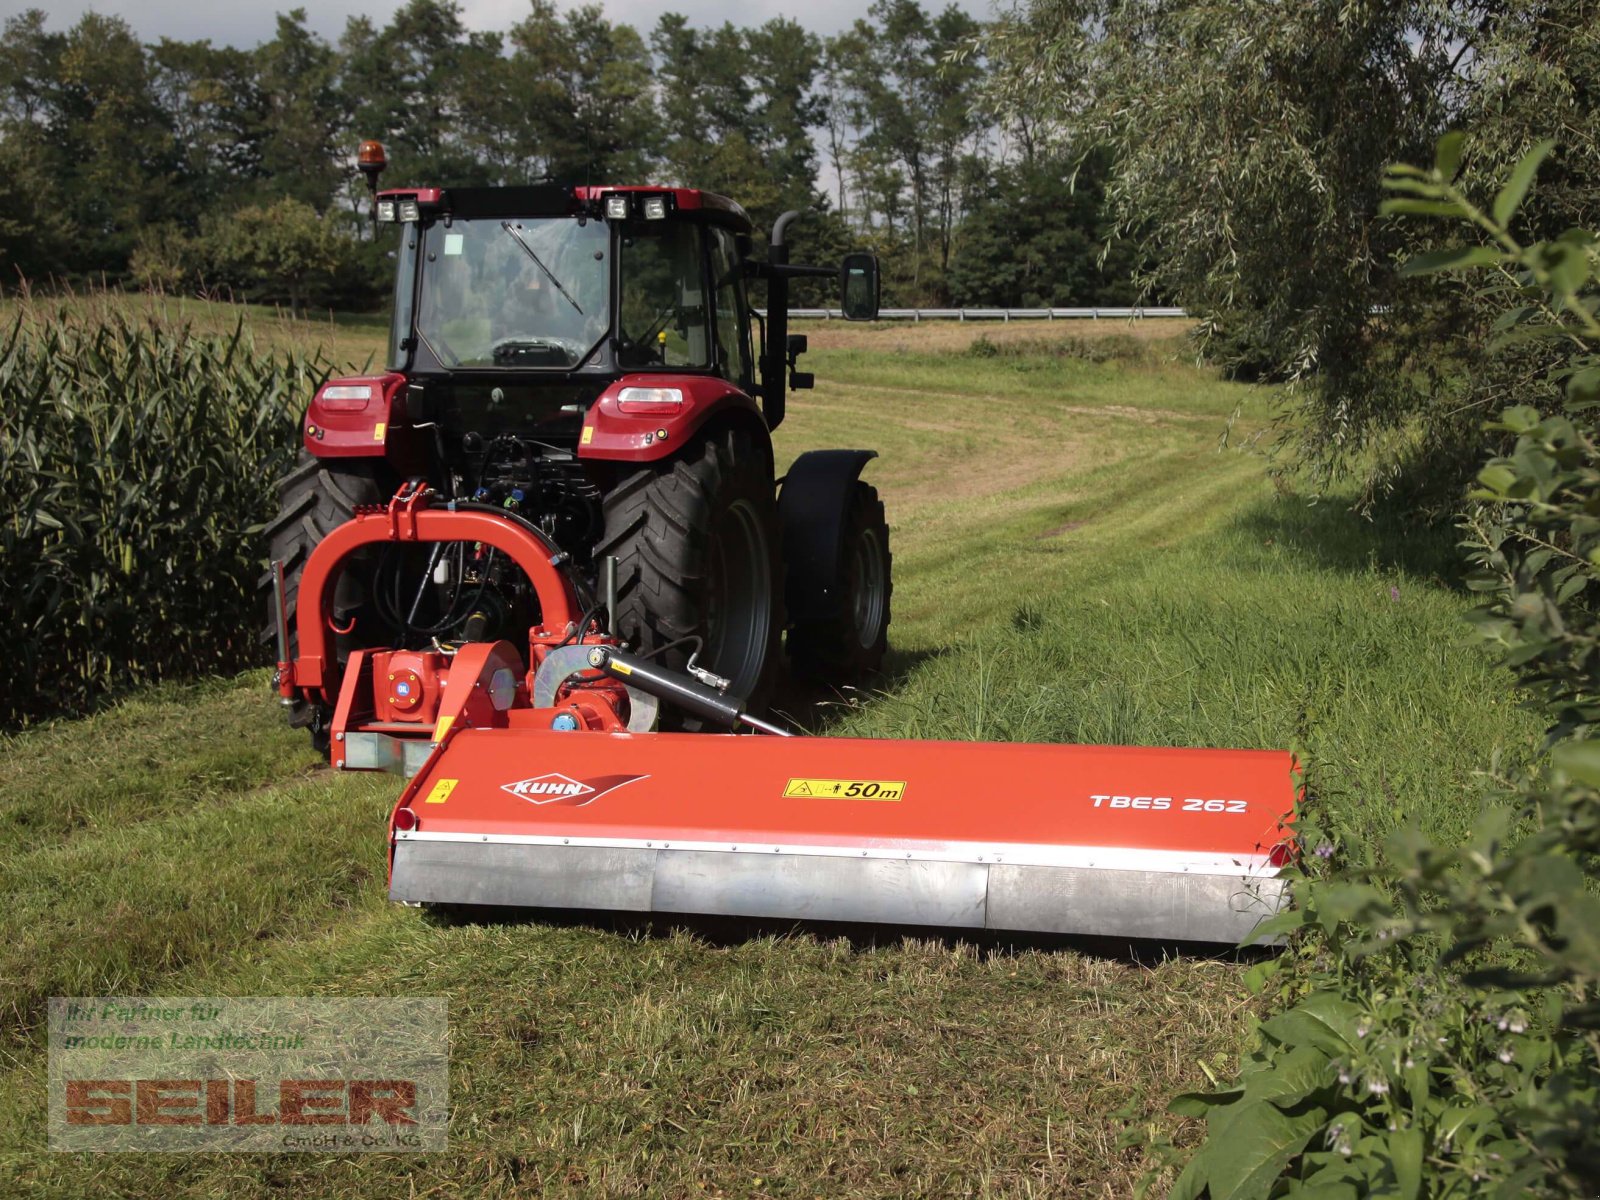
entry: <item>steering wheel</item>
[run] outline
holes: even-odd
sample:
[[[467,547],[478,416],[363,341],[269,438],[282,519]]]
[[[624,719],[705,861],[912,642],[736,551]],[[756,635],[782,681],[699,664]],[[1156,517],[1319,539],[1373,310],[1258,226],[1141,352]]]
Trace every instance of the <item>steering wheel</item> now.
[[[544,349],[557,349],[569,358],[575,357],[576,352],[572,344],[565,340],[545,335],[539,335],[531,334],[516,334],[501,338],[491,344],[490,353],[492,359],[498,361],[504,352],[515,349],[539,350]]]

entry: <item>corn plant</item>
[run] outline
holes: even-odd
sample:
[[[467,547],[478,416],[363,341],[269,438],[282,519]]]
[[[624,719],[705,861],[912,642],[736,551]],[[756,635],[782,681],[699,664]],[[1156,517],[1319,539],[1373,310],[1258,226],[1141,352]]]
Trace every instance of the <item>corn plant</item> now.
[[[8,727],[56,714],[83,711],[130,686],[179,675],[236,670],[253,660],[263,618],[253,595],[262,555],[251,532],[271,515],[274,481],[294,459],[298,413],[324,371],[320,359],[291,351],[272,353],[257,346],[242,320],[229,335],[207,334],[155,314],[141,317],[113,304],[25,301],[15,310],[0,346],[0,630],[11,655],[0,719]]]

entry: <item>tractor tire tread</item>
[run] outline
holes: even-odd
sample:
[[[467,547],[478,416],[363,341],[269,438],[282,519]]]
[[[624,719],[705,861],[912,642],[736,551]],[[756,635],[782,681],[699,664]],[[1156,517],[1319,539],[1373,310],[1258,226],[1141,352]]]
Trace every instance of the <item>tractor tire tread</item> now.
[[[765,458],[748,434],[731,429],[699,439],[668,464],[642,468],[629,474],[605,496],[605,531],[595,549],[596,557],[613,555],[618,561],[618,627],[635,650],[646,653],[690,635],[702,634],[698,599],[708,571],[709,528],[718,495],[731,480],[736,487],[751,488],[751,479],[740,480],[739,471],[754,472]],[[769,684],[782,616],[774,611],[769,660],[759,692],[764,693]],[[663,664],[681,670],[689,655],[685,648],[663,654]],[[774,504],[767,531],[775,549],[777,532]],[[781,606],[780,575],[774,575],[775,604]]]

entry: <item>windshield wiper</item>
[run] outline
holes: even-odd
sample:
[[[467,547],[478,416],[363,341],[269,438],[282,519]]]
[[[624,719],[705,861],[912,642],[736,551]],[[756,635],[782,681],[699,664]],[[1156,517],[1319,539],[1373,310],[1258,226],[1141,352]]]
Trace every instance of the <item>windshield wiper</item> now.
[[[585,315],[581,307],[565,288],[561,282],[539,257],[517,229],[508,221],[502,221],[502,228],[513,237],[524,251],[540,269],[560,293],[580,315]]]

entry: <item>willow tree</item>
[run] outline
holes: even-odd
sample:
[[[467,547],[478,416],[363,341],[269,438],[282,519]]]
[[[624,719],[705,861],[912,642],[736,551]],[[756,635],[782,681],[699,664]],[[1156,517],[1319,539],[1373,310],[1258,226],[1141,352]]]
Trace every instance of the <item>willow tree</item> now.
[[[1297,412],[1285,430],[1304,461],[1329,477],[1357,468],[1366,500],[1418,479],[1433,486],[1432,502],[1448,508],[1478,457],[1481,427],[1509,380],[1543,378],[1534,351],[1488,360],[1480,349],[1494,312],[1467,288],[1425,290],[1398,275],[1396,263],[1429,245],[1430,227],[1377,215],[1383,165],[1427,156],[1443,131],[1469,125],[1475,133],[1461,170],[1468,190],[1487,190],[1533,142],[1559,129],[1554,185],[1522,218],[1538,236],[1593,223],[1600,200],[1600,7],[1591,0],[1301,0],[1025,0],[987,36],[983,48],[995,64],[992,99],[1003,111],[1024,115],[1078,155],[1109,149],[1117,165],[1108,190],[1121,228],[1146,240],[1146,283],[1202,315],[1205,348],[1239,373],[1296,380]]]

